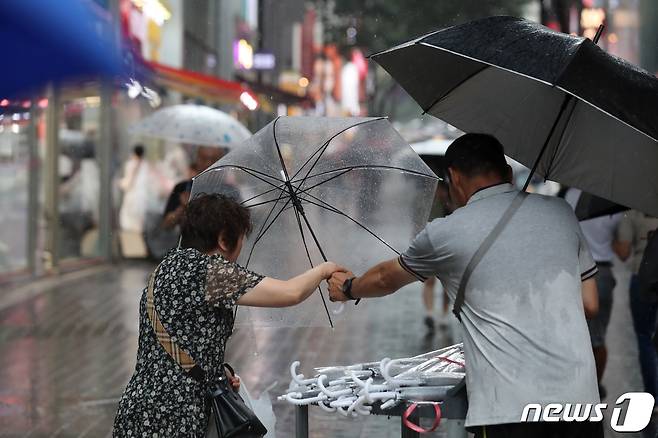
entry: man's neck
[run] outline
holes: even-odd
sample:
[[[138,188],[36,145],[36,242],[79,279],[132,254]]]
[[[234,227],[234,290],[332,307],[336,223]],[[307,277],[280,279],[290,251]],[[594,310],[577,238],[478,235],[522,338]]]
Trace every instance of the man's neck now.
[[[466,192],[468,195],[467,199],[469,199],[476,193],[487,188],[506,183],[509,182],[498,177],[494,178],[488,177],[475,177],[470,183],[467,188]]]

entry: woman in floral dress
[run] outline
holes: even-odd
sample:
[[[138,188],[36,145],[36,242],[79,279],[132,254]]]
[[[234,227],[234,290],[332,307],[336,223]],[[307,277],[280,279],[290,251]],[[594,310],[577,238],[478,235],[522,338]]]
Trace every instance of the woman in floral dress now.
[[[174,342],[192,357],[205,373],[205,383],[201,384],[191,377],[173,360],[159,343],[154,333],[146,310],[147,288],[142,293],[139,311],[139,340],[136,369],[122,396],[113,429],[113,437],[205,437],[210,415],[210,406],[206,399],[206,388],[218,379],[227,341],[233,331],[234,306],[283,307],[298,304],[310,296],[322,280],[328,279],[339,267],[331,262],[325,263],[287,281],[278,280],[256,274],[236,264],[244,238],[251,230],[249,211],[234,200],[220,195],[201,195],[188,204],[183,222],[181,247],[168,253],[154,273],[154,305],[160,321]]]

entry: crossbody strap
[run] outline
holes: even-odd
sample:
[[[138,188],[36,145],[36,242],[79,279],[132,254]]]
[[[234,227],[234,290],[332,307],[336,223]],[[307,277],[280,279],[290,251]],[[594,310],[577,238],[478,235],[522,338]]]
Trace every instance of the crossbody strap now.
[[[154,333],[159,343],[174,361],[192,378],[201,383],[205,380],[205,373],[202,369],[187,352],[180,348],[177,343],[172,340],[165,328],[162,324],[157,313],[154,302],[154,288],[155,278],[158,268],[150,276],[147,293],[146,310]]]
[[[498,222],[482,243],[469,262],[462,276],[453,307],[453,313],[461,323],[461,318],[460,313],[465,300],[465,290],[471,275],[474,270],[520,206],[528,193],[524,191],[520,191],[515,197]]]

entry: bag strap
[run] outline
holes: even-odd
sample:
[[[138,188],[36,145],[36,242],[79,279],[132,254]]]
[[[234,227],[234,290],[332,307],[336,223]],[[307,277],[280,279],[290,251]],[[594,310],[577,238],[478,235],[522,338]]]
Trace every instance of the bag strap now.
[[[154,333],[159,343],[173,360],[191,377],[199,383],[203,383],[205,379],[205,372],[194,360],[187,352],[180,348],[176,342],[172,340],[165,328],[162,324],[157,313],[154,302],[154,287],[155,279],[159,266],[150,276],[147,293],[146,310]]]
[[[468,264],[462,276],[453,307],[453,313],[461,323],[461,318],[460,313],[465,300],[465,290],[472,273],[477,266],[520,206],[528,193],[524,191],[520,191],[512,201],[498,222],[491,231],[474,254]]]

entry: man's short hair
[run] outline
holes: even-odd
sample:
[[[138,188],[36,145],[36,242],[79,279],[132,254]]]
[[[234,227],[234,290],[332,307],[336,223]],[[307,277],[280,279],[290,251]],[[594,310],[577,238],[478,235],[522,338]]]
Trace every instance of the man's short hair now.
[[[446,168],[453,168],[461,172],[469,177],[494,173],[503,178],[508,174],[508,166],[504,154],[504,149],[502,145],[494,136],[487,134],[471,133],[467,133],[456,139],[448,148],[445,154],[445,162]]]

